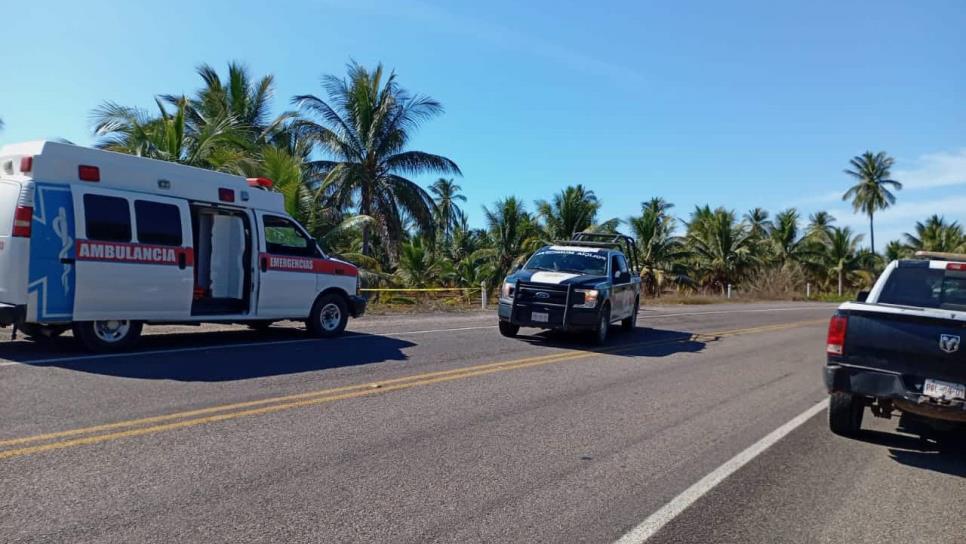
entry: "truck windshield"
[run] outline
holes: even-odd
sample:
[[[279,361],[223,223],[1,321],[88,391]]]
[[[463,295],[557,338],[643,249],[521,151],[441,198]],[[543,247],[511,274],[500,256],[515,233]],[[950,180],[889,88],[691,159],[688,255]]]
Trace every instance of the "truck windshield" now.
[[[880,303],[959,311],[966,311],[966,271],[932,269],[923,267],[909,268],[900,267],[893,270],[878,300]]]
[[[606,275],[607,259],[606,254],[561,251],[557,250],[547,250],[536,254],[529,260],[525,267],[526,270],[541,270],[574,273],[584,275]]]

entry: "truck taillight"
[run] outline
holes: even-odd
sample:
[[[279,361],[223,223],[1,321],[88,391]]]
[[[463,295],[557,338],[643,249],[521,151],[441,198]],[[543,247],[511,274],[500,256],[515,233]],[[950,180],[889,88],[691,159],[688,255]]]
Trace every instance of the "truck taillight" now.
[[[837,315],[831,318],[828,329],[826,354],[844,356],[844,348],[848,323],[848,317]]]
[[[18,206],[15,211],[12,232],[12,236],[17,237],[24,237],[29,238],[31,235],[31,225],[33,208],[28,206]]]

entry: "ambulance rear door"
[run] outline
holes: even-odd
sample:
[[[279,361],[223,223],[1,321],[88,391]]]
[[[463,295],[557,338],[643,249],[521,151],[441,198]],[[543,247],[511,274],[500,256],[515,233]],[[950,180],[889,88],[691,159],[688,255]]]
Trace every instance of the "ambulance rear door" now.
[[[194,258],[188,201],[151,195],[84,187],[79,189],[75,184],[73,191],[77,239],[75,251],[76,267],[76,290],[74,319],[79,321],[120,319],[139,320],[174,320],[190,318],[194,283]]]

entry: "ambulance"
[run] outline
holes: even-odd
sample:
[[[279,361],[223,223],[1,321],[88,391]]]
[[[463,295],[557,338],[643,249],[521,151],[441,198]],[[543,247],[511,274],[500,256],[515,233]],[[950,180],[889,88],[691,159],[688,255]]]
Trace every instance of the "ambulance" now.
[[[304,320],[311,335],[328,338],[343,333],[349,316],[359,317],[365,312],[365,299],[359,296],[359,275],[357,267],[326,255],[303,227],[286,213],[282,194],[271,190],[272,181],[262,178],[252,179],[155,160],[49,141],[38,141],[0,147],[0,326],[10,326],[41,342],[70,330],[87,349],[97,352],[119,351],[136,343],[144,324],[217,322],[246,324],[260,330],[279,320]]]

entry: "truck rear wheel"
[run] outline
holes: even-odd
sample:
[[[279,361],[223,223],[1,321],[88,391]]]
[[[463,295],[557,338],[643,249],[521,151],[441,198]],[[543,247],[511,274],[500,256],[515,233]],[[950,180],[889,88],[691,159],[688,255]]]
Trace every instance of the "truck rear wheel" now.
[[[636,327],[639,310],[639,299],[635,300],[635,301],[632,315],[622,321],[622,326],[625,331],[633,331]]]
[[[860,430],[865,408],[865,404],[862,398],[848,393],[836,392],[829,395],[828,419],[830,430],[835,434],[847,437],[854,437]]]
[[[510,338],[516,337],[519,332],[520,327],[509,322],[500,320],[499,325],[499,330],[502,336]]]
[[[341,335],[345,330],[349,316],[348,307],[344,298],[336,294],[328,294],[319,297],[313,307],[307,322],[307,328],[310,334],[316,337],[333,337]]]
[[[135,343],[141,335],[143,325],[140,321],[117,320],[106,320],[102,321],[94,321],[76,322],[73,326],[73,333],[87,350],[97,353],[107,353],[125,350]]]

